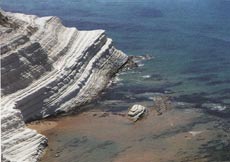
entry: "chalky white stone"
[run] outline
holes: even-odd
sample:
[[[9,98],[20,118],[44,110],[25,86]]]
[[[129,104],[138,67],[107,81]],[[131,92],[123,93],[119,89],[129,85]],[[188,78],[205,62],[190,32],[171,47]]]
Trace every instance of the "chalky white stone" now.
[[[129,111],[128,114],[131,118],[135,121],[140,118],[140,116],[144,114],[146,110],[146,108],[144,106],[140,105],[133,105]]]
[[[18,161],[16,162],[26,161],[30,162],[37,161],[43,150],[47,141],[46,137],[37,133],[37,132],[26,127],[24,122],[43,118],[61,112],[66,112],[74,109],[95,99],[98,95],[107,85],[110,79],[127,60],[127,56],[122,52],[114,48],[111,39],[107,38],[103,30],[84,31],[80,31],[75,28],[68,28],[63,26],[59,18],[55,17],[38,17],[34,15],[29,15],[5,12],[1,10],[0,23],[1,69],[1,75],[2,87],[1,91],[2,101],[1,99],[2,157],[2,161]]]

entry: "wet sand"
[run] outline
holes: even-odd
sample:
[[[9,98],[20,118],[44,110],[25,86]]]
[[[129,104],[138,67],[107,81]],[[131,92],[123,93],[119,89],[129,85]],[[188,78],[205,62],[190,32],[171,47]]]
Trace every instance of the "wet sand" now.
[[[27,125],[28,128],[34,129],[38,131],[39,133],[43,133],[44,131],[49,130],[57,126],[58,123],[54,121],[46,120],[48,121],[44,120],[42,121],[38,121],[32,122],[28,124]]]
[[[186,162],[190,161],[197,162],[206,162],[215,159],[221,161],[221,157],[216,157],[208,150],[210,143],[214,142],[218,146],[223,143],[229,141],[229,136],[220,125],[220,120],[215,117],[211,117],[204,114],[199,110],[195,109],[172,109],[159,116],[153,109],[149,108],[148,113],[144,118],[136,122],[135,123],[128,119],[125,112],[116,113],[108,112],[103,112],[99,110],[93,110],[76,115],[61,117],[55,119],[56,121],[49,119],[34,124],[30,124],[29,127],[37,130],[49,138],[49,145],[45,154],[41,161],[44,162],[77,162],[75,161],[82,162],[141,162]]]

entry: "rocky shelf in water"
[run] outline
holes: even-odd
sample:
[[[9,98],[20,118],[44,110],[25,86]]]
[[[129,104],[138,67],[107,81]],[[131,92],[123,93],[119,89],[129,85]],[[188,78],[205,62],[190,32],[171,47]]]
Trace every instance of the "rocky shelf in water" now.
[[[47,138],[33,130],[26,127],[25,122],[43,118],[59,113],[77,109],[81,106],[95,99],[102,90],[106,87],[113,76],[128,60],[128,56],[114,47],[111,39],[106,36],[104,30],[80,31],[75,28],[68,28],[63,26],[59,18],[51,16],[49,17],[38,17],[34,15],[27,15],[19,13],[11,13],[0,10],[0,29],[1,59],[1,76],[2,90],[1,94],[2,98],[1,102],[2,156],[2,161],[38,161],[38,160],[47,144]]]

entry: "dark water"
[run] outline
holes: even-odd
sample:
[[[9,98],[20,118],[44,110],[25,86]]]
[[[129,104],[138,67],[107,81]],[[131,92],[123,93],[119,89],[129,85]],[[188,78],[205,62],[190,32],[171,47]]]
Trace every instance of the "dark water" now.
[[[122,76],[124,86],[120,86],[118,93],[126,93],[123,95],[119,95],[119,98],[123,98],[128,95],[133,95],[139,87],[143,92],[170,91],[176,99],[180,101],[198,103],[200,105],[204,103],[219,103],[223,106],[229,107],[230,103],[230,4],[229,0],[148,0],[139,1],[135,0],[126,0],[122,1],[104,0],[91,1],[79,0],[54,0],[42,1],[38,0],[30,1],[22,0],[18,1],[14,0],[3,0],[0,7],[8,11],[20,12],[42,16],[51,15],[59,16],[63,21],[66,26],[73,26],[79,29],[96,29],[101,28],[106,30],[108,35],[113,38],[116,47],[131,55],[138,55],[149,54],[156,58],[146,62],[144,66],[135,71],[135,75],[129,74]],[[150,78],[142,78],[147,74]]]
[[[145,65],[138,68],[120,75],[120,81],[115,85],[111,87],[96,105],[102,109],[113,112],[126,110],[128,106],[138,102],[142,103],[151,104],[152,97],[160,93],[170,96],[175,103],[182,103],[190,105],[185,108],[192,109],[201,109],[207,117],[213,116],[223,123],[225,132],[229,132],[230,104],[230,0],[141,0],[96,0],[92,1],[86,0],[35,0],[31,1],[23,0],[2,0],[0,3],[2,9],[7,11],[20,12],[42,16],[53,15],[60,17],[64,25],[86,30],[97,29],[105,29],[109,37],[113,38],[115,46],[130,55],[141,55],[148,54],[155,58],[141,62]],[[226,154],[229,150],[229,143],[227,145],[215,153],[219,155],[223,155],[225,161],[230,161]],[[214,150],[210,148],[210,152]]]

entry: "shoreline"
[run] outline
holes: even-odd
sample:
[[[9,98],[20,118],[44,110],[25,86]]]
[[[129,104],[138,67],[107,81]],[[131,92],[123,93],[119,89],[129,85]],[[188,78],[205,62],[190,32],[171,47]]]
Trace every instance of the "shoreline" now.
[[[53,121],[52,119],[38,124],[39,129],[44,127],[47,129],[41,132],[50,139],[46,152],[40,161],[48,161],[53,162],[57,161],[61,162],[67,160],[71,161],[71,157],[75,159],[77,157],[82,161],[93,158],[99,159],[101,157],[106,159],[100,161],[105,161],[109,159],[115,162],[124,161],[130,162],[132,161],[139,162],[139,160],[146,162],[152,159],[162,162],[168,160],[179,160],[187,158],[191,160],[199,157],[201,162],[205,161],[213,155],[203,156],[207,153],[201,154],[198,153],[199,148],[218,136],[220,129],[212,129],[215,124],[217,119],[213,118],[213,121],[205,117],[204,113],[197,110],[183,110],[171,109],[159,116],[153,109],[148,107],[149,111],[148,115],[142,119],[136,122],[131,121],[126,117],[126,112],[122,112],[117,114],[112,112],[103,112],[97,109],[68,116],[64,116],[56,119],[55,126],[51,128],[48,123]],[[110,151],[110,153],[102,154],[100,153],[101,145],[105,145],[104,147]],[[87,154],[87,150],[91,149],[95,149],[91,156]],[[158,152],[163,150],[167,156],[163,156]],[[186,153],[175,156],[183,149]],[[145,155],[141,156],[143,149],[147,151]],[[89,156],[82,156],[85,154]]]
[[[2,126],[2,161],[37,161],[47,145],[47,138],[33,130],[26,127],[25,122],[41,119],[76,109],[94,100],[108,85],[111,79],[128,60],[128,56],[113,46],[112,39],[108,38],[103,30],[80,31],[75,28],[68,28],[62,25],[61,20],[56,17],[38,17],[34,15],[27,15],[19,13],[13,13],[2,11],[0,17],[3,22],[0,27],[3,34],[0,37],[3,45],[1,62],[2,64],[2,91],[1,110],[3,115],[1,116]],[[50,123],[51,128],[56,124]]]
[[[2,141],[2,162],[13,161],[37,162],[41,156],[43,161],[56,162],[76,161],[87,162],[124,162],[163,162],[176,161],[185,162],[230,161],[230,101],[229,91],[230,71],[229,56],[230,45],[222,38],[229,33],[228,26],[224,21],[229,11],[221,2],[210,3],[209,0],[204,1],[201,6],[197,8],[198,1],[185,6],[181,3],[171,1],[167,4],[160,2],[156,4],[139,2],[131,3],[102,3],[92,2],[92,7],[83,1],[66,3],[53,3],[38,1],[21,4],[13,0],[12,3],[6,1],[2,3],[2,8],[29,14],[48,15],[57,15],[63,18],[64,27],[58,17],[38,17],[34,15],[11,13],[4,19],[0,13],[0,36],[1,52],[2,92],[4,100],[1,104]],[[151,113],[141,120],[132,124],[126,117],[126,110],[134,104],[140,104],[151,110],[152,102],[159,95],[169,96],[175,109],[170,109],[165,112]],[[102,30],[84,31],[90,29],[99,29],[102,27],[107,30],[109,35],[114,39],[117,46],[131,54],[138,55],[147,52],[146,59],[155,59],[139,63],[140,67],[131,72],[121,72],[123,77],[115,78],[114,82],[109,77],[113,77],[120,69],[114,69],[114,64],[123,62],[127,63],[119,50],[113,46],[113,42]],[[154,17],[156,10],[163,14],[159,17]],[[177,8],[183,9],[183,13],[179,10],[173,10]],[[27,123],[37,119],[41,120],[30,123]],[[74,30],[74,26],[80,27]],[[91,109],[97,111],[91,113]]]

